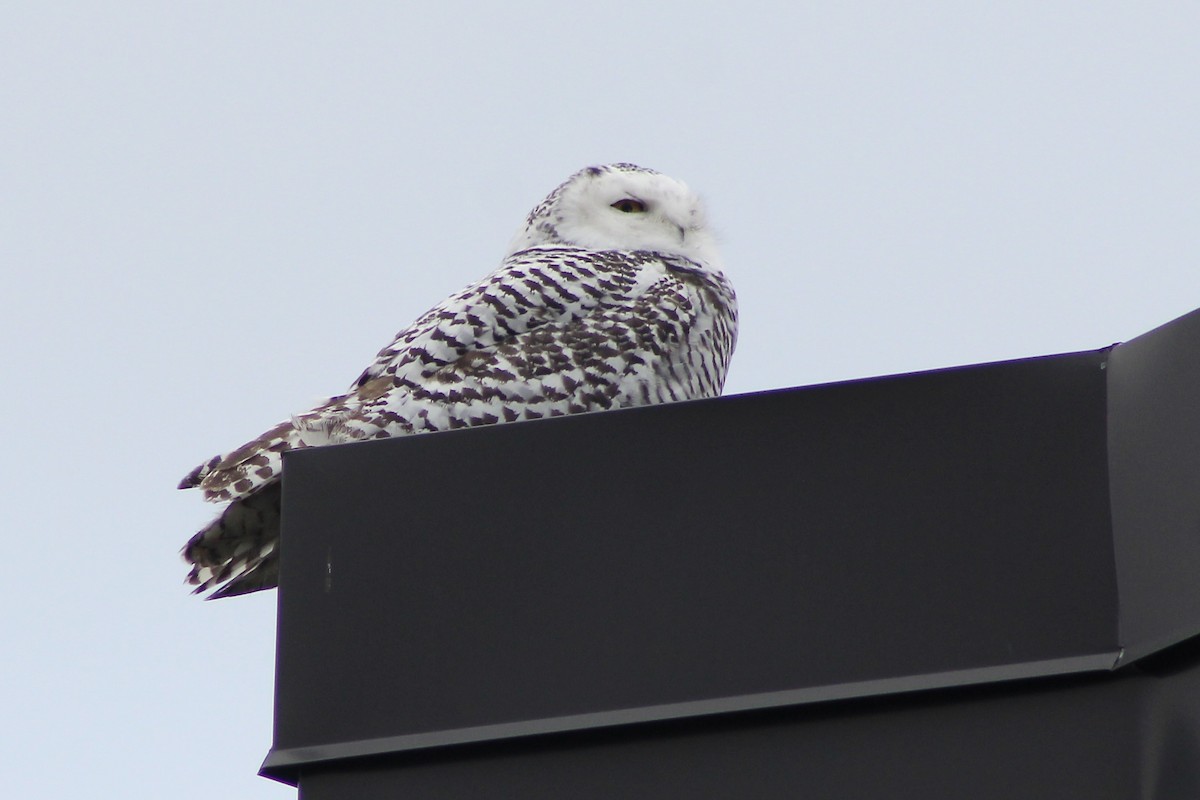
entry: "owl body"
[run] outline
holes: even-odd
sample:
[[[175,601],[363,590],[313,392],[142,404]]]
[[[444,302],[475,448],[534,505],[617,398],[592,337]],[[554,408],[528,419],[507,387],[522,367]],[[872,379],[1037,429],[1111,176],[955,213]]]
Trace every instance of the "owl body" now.
[[[699,200],[680,182],[631,164],[582,169],[531,211],[498,270],[442,302],[398,334],[355,381],[349,391],[277,425],[250,443],[196,467],[179,486],[200,488],[207,499],[230,502],[219,518],[190,539],[183,554],[192,566],[189,580],[200,592],[220,586],[214,598],[276,585],[281,458],[287,450],[707,397],[719,395],[736,341],[737,317],[735,294],[722,272]]]

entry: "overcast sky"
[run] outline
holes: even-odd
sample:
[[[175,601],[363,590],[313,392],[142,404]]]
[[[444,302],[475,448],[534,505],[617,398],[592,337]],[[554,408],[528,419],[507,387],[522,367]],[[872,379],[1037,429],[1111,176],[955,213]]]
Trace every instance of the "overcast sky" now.
[[[255,776],[271,740],[275,592],[205,604],[186,593],[178,548],[214,511],[174,485],[193,465],[347,385],[396,331],[449,293],[491,271],[527,210],[577,167],[628,160],[683,178],[707,198],[743,315],[728,394],[1107,346],[1200,307],[1200,46],[1200,5],[1193,3],[1036,2],[778,3],[633,2],[575,3],[15,2],[0,9],[0,319],[4,339],[2,412],[9,436],[0,458],[5,563],[0,620],[3,782],[9,797],[290,798],[295,790]]]

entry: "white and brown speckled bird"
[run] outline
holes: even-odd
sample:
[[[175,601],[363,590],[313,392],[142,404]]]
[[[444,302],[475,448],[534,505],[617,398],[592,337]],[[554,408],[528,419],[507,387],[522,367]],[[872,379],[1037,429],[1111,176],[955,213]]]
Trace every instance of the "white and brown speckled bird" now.
[[[184,478],[179,488],[200,488],[207,500],[230,503],[218,518],[190,539],[183,552],[196,593],[216,589],[210,597],[226,597],[277,585],[281,454],[290,449],[715,396],[721,391],[737,337],[736,295],[724,276],[700,200],[682,182],[629,163],[586,168],[572,176],[532,210],[497,270],[439,304],[397,335],[345,393],[277,425],[249,443],[201,464]]]

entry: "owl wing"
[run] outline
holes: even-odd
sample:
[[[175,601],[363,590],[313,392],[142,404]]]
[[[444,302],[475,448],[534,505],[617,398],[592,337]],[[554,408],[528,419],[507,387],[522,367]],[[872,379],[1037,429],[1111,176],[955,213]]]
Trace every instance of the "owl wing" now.
[[[333,397],[318,407],[280,423],[231,452],[213,457],[189,472],[178,488],[200,488],[208,501],[228,501],[244,496],[279,478],[283,452],[300,447],[375,438],[654,402],[648,393],[653,361],[686,336],[694,313],[685,273],[667,268],[671,261],[650,253],[593,252],[569,248],[535,248],[512,255],[499,270],[426,313],[385,347],[345,394]]]

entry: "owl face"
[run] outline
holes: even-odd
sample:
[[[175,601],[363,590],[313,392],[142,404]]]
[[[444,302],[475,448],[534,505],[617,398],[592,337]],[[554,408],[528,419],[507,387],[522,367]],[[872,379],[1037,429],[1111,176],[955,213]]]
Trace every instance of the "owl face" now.
[[[564,244],[598,250],[639,250],[679,255],[714,268],[719,268],[719,260],[703,207],[698,197],[683,183],[660,173],[628,164],[584,168],[574,175],[535,208],[514,241],[512,252],[541,244]]]

